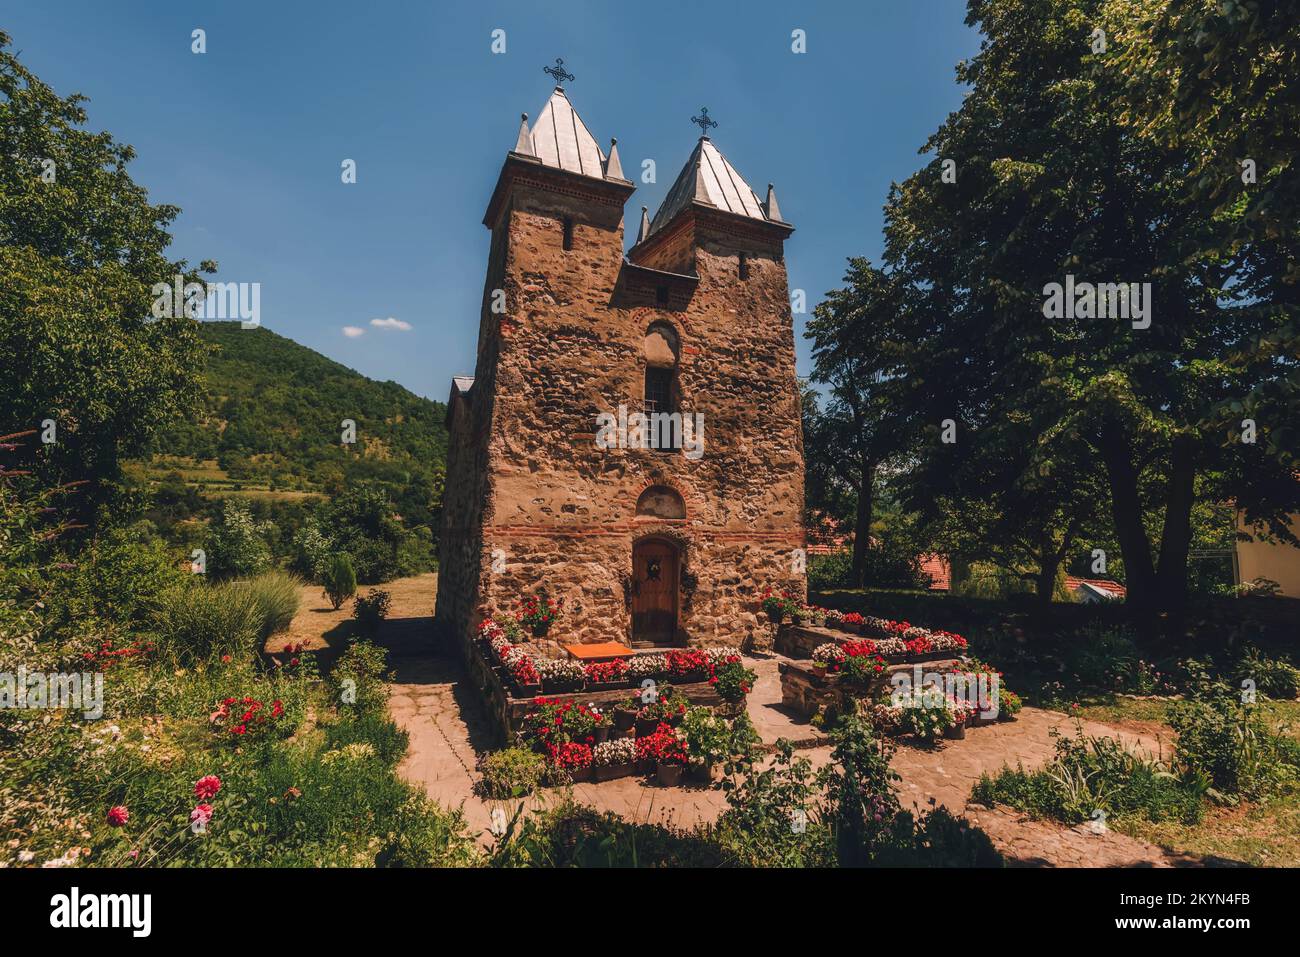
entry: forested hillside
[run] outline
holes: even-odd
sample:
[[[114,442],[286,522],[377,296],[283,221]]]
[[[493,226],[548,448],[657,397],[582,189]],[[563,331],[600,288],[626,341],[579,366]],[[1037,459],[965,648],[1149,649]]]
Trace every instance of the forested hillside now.
[[[202,404],[191,421],[169,429],[158,438],[157,455],[150,464],[150,476],[158,480],[173,472],[210,493],[236,492],[262,497],[315,491],[329,496],[362,479],[385,485],[408,524],[431,525],[441,489],[447,443],[443,404],[417,396],[396,383],[375,381],[265,328],[242,329],[237,322],[209,322],[200,325],[201,337],[212,349],[207,361]],[[345,418],[356,423],[356,444],[342,443]]]

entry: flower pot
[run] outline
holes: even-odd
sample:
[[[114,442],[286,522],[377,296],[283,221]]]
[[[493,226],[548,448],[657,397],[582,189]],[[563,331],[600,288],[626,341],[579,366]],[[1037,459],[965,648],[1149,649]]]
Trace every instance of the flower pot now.
[[[594,777],[594,771],[592,765],[587,765],[586,767],[570,769],[569,774],[574,784],[591,782]]]
[[[656,775],[659,785],[666,787],[680,787],[685,769],[683,765],[674,763],[656,762]]]
[[[1005,722],[1012,722],[1017,720],[1017,715],[1006,711],[1000,711],[998,715],[997,720]]]
[[[819,617],[815,616],[810,619],[812,626],[821,628],[826,626],[826,620],[824,616]]]
[[[661,720],[656,718],[643,719],[639,717],[635,719],[636,736],[647,736],[655,732]]]
[[[621,710],[616,708],[613,713],[613,722],[614,730],[620,734],[624,734],[634,728],[636,723],[636,713],[632,711]]]
[[[998,720],[998,716],[994,716],[984,717],[982,714],[977,712],[970,722],[973,726],[980,727],[995,724]]]
[[[594,743],[599,744],[607,742],[611,731],[611,725],[600,725],[595,728],[594,735]]]
[[[711,783],[716,779],[717,766],[710,762],[702,764],[698,763],[693,763],[688,766],[688,776],[693,782],[706,784]]]
[[[791,614],[791,622],[793,626],[800,627],[804,625],[808,618],[800,614]]]
[[[783,621],[785,614],[783,610],[769,610],[767,613],[770,621],[774,624],[780,625]]]
[[[517,692],[516,697],[525,698],[529,699],[540,696],[542,692],[542,687],[540,682],[529,684],[523,684],[516,681],[515,685]]]
[[[733,702],[723,701],[714,706],[713,710],[716,715],[729,718],[738,716],[745,709],[745,701],[743,700]]]
[[[550,629],[553,621],[547,621],[534,624],[531,627],[531,632],[534,638],[541,638],[546,636]]]
[[[627,680],[610,682],[592,682],[588,681],[585,686],[585,691],[593,693],[598,692],[624,690],[631,687]]]
[[[944,730],[944,737],[951,740],[963,740],[966,736],[966,726],[963,724],[956,724]]]
[[[566,694],[582,692],[586,689],[585,681],[551,681],[543,680],[542,685],[543,689],[546,694]]]
[[[596,766],[594,770],[594,781],[603,782],[635,774],[635,766],[632,762],[619,764]]]

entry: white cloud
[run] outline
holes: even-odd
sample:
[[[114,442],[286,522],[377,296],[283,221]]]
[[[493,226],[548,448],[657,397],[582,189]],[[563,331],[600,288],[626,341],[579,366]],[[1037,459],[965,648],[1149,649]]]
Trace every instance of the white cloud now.
[[[354,326],[344,326],[342,329],[343,334],[349,338],[356,338],[363,335],[365,331],[363,328]]]
[[[400,330],[401,331],[408,331],[412,329],[412,324],[392,317],[382,319],[378,318],[370,320],[370,325],[379,328]]]

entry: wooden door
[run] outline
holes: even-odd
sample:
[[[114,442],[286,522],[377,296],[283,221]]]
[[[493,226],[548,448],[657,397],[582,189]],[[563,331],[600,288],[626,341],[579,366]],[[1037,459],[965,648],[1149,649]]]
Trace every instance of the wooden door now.
[[[648,540],[635,544],[633,552],[632,641],[641,644],[675,644],[677,624],[678,580],[678,553],[676,547],[664,541]]]

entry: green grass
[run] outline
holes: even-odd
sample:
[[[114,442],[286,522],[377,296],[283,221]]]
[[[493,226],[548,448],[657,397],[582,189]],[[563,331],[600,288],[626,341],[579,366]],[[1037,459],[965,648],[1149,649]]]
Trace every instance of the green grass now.
[[[1243,802],[1227,807],[1207,805],[1202,822],[1190,826],[1177,821],[1152,822],[1139,817],[1121,817],[1107,822],[1115,831],[1178,852],[1258,866],[1300,867],[1300,795],[1286,792],[1255,803]],[[1127,723],[1162,725],[1166,743],[1174,739],[1166,721],[1174,700],[1105,696],[1083,704],[1079,712],[1083,719],[1122,726]],[[1270,728],[1300,740],[1300,701],[1260,700],[1259,710]]]

